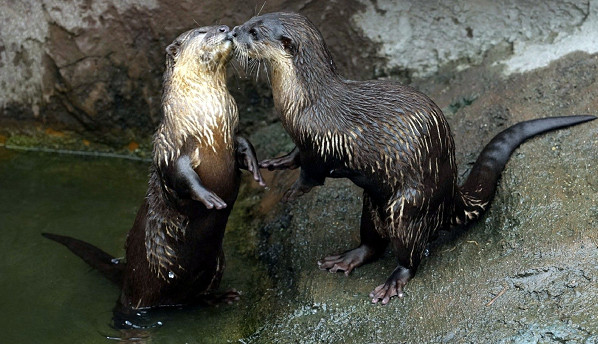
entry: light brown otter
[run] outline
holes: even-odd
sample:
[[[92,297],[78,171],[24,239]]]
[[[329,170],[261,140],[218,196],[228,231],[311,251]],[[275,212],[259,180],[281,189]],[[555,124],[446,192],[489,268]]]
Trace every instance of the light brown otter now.
[[[289,169],[301,167],[300,177],[282,199],[291,200],[309,191],[312,187],[323,184],[326,177],[347,177],[364,189],[360,234],[362,243],[356,248],[341,254],[327,257],[318,262],[321,269],[349,272],[355,268],[380,256],[390,241],[398,260],[398,265],[386,282],[374,289],[370,296],[373,302],[388,303],[392,296],[403,297],[403,288],[414,275],[429,241],[440,229],[473,221],[486,209],[494,193],[497,181],[511,153],[522,141],[542,132],[591,120],[594,116],[555,117],[519,123],[495,137],[483,150],[464,185],[458,187],[453,138],[443,113],[433,101],[417,90],[389,81],[347,81],[337,74],[333,60],[319,31],[306,17],[295,13],[273,13],[254,17],[231,32],[236,52],[243,63],[249,58],[264,61],[269,65],[274,101],[283,125],[297,146],[286,156],[261,162],[260,167],[272,169]]]
[[[255,180],[264,185],[252,145],[246,139],[237,135],[238,115],[236,104],[226,86],[226,65],[231,56],[232,44],[227,37],[229,30],[225,25],[194,29],[180,35],[167,49],[162,98],[163,119],[154,137],[154,156],[146,198],[139,210],[126,242],[126,264],[115,264],[113,257],[90,245],[75,239],[51,234],[44,235],[64,244],[91,265],[122,286],[119,309],[126,310],[195,303],[205,300],[218,287],[224,268],[223,237],[227,220],[238,193],[240,180],[239,167],[251,171]],[[238,298],[238,293],[234,292],[226,295],[229,300]]]

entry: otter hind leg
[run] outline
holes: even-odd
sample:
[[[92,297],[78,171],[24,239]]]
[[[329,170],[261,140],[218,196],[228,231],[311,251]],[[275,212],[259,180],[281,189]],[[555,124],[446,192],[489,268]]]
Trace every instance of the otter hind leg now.
[[[385,283],[375,288],[370,295],[373,303],[387,304],[392,297],[396,296],[400,298],[404,296],[403,290],[406,284],[415,274],[427,247],[430,237],[432,237],[443,222],[443,204],[431,206],[427,201],[433,197],[425,197],[420,193],[415,193],[413,197],[403,197],[390,209],[391,215],[389,219],[387,228],[393,250],[397,258],[398,264]]]
[[[372,303],[377,303],[379,302],[384,305],[388,303],[392,297],[396,296],[402,298],[404,295],[403,289],[407,283],[415,274],[420,261],[421,255],[411,252],[415,252],[409,246],[404,244],[399,239],[393,238],[391,241],[393,248],[397,254],[399,263],[395,269],[387,279],[385,283],[376,287],[369,295],[372,299]]]
[[[317,262],[320,269],[332,272],[344,271],[347,276],[353,269],[377,258],[383,253],[388,243],[388,241],[379,234],[375,226],[374,213],[370,197],[364,191],[363,202],[363,206],[360,230],[361,242],[359,246],[353,249],[338,255],[334,255],[326,257]]]

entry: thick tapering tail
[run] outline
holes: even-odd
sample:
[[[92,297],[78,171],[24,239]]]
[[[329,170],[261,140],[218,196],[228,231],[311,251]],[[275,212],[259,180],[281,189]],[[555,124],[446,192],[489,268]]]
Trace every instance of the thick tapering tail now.
[[[497,135],[485,146],[474,165],[465,183],[460,187],[458,199],[456,201],[456,207],[453,213],[452,224],[457,225],[466,224],[478,218],[487,208],[494,195],[497,182],[503,170],[513,151],[522,143],[528,139],[545,132],[582,123],[596,119],[596,116],[571,116],[544,118],[522,122],[508,128]]]
[[[82,259],[93,268],[101,272],[104,276],[117,285],[122,286],[123,277],[125,265],[123,263],[119,263],[114,257],[100,249],[88,243],[71,237],[48,233],[42,233],[42,236],[62,244]]]

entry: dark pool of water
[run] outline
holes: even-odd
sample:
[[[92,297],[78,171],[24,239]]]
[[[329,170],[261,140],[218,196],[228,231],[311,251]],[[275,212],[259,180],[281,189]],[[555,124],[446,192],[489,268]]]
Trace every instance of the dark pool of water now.
[[[120,290],[61,245],[43,238],[40,233],[49,232],[72,236],[89,242],[118,257],[124,255],[124,240],[146,191],[148,162],[39,153],[29,153],[10,151],[0,148],[0,250],[1,254],[0,267],[0,343],[104,343],[123,338],[140,338],[157,343],[194,343],[235,341],[252,333],[258,324],[250,319],[255,310],[246,300],[254,298],[251,293],[260,293],[263,277],[259,269],[243,269],[243,262],[246,258],[232,252],[227,252],[228,263],[221,287],[234,286],[246,293],[245,299],[235,305],[212,308],[196,308],[163,312],[154,319],[163,323],[162,327],[140,331],[118,331],[111,327],[112,310]],[[236,244],[228,243],[225,239],[225,248]]]

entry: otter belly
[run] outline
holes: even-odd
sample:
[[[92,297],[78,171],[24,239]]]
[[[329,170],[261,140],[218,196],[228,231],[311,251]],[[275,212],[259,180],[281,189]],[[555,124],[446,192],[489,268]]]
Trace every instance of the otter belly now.
[[[201,180],[202,184],[221,198],[228,204],[232,205],[236,198],[238,192],[240,180],[240,173],[234,155],[228,152],[219,152],[217,153],[211,152],[211,154],[206,153],[202,153],[202,158],[200,164],[194,169]]]

